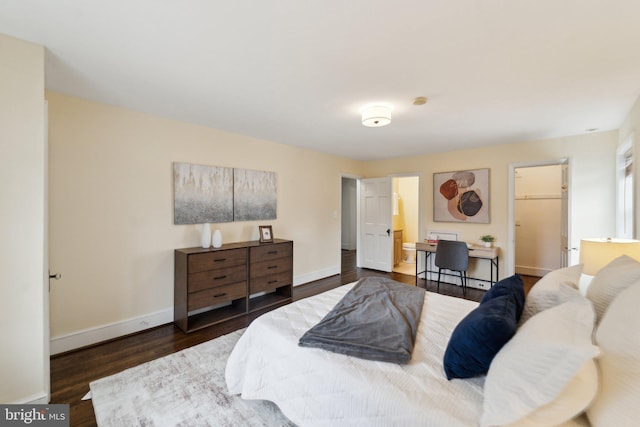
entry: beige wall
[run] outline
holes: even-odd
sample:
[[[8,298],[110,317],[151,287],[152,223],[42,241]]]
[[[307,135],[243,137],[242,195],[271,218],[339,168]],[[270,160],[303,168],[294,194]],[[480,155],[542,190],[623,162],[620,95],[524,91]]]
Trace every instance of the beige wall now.
[[[275,237],[294,240],[294,282],[298,284],[340,272],[340,215],[341,173],[360,174],[361,163],[312,151],[260,140],[49,92],[47,96],[49,107],[50,262],[52,270],[62,272],[63,278],[51,286],[51,334],[54,339],[154,313],[173,312],[173,249],[199,245],[199,225],[173,225],[172,161],[272,171],[277,173],[278,190],[277,220],[265,222],[272,225]],[[225,242],[256,240],[259,222],[236,222],[212,225],[221,230]],[[150,325],[147,320],[141,319],[138,330]]]
[[[44,112],[44,49],[39,46],[0,35],[0,136],[0,189],[2,197],[2,208],[0,212],[0,234],[2,241],[0,248],[0,337],[2,344],[0,355],[0,403],[46,402],[48,391],[48,359],[45,355],[46,349],[46,296],[44,292],[45,275],[44,270],[45,175]]]
[[[495,146],[469,150],[370,162],[366,163],[366,177],[384,176],[400,173],[412,173],[417,172],[422,174],[421,230],[420,239],[426,239],[426,230],[433,229],[459,232],[459,239],[475,243],[482,234],[491,234],[497,237],[496,245],[501,249],[500,277],[513,272],[513,265],[505,265],[506,251],[512,250],[512,243],[508,241],[509,229],[509,190],[508,176],[510,164],[555,160],[569,157],[570,165],[571,197],[570,203],[571,231],[571,242],[573,247],[578,247],[581,238],[586,237],[614,235],[615,227],[615,152],[618,137],[617,130],[568,137]],[[433,196],[432,173],[490,167],[490,212],[491,224],[433,223],[432,204]]]
[[[570,157],[573,191],[573,241],[585,236],[607,235],[612,228],[614,167],[617,132],[609,132],[417,157],[363,163],[175,121],[53,93],[46,93],[49,103],[50,269],[63,273],[63,279],[53,284],[51,299],[51,327],[54,340],[131,320],[136,331],[151,326],[145,316],[160,312],[158,323],[169,321],[173,300],[173,248],[199,245],[199,225],[173,226],[172,197],[172,165],[175,161],[273,171],[278,174],[278,219],[271,222],[276,236],[294,240],[294,281],[298,284],[339,272],[340,263],[340,209],[341,173],[375,176],[418,172],[422,177],[422,227],[418,240],[431,228],[459,231],[461,239],[473,241],[483,234],[494,234],[503,250],[500,274],[505,274],[504,250],[508,249],[508,215],[507,180],[509,163]],[[491,225],[434,223],[432,219],[432,172],[491,167]],[[221,229],[226,242],[257,239],[257,222],[237,222],[213,225]],[[111,335],[132,331],[126,329]]]

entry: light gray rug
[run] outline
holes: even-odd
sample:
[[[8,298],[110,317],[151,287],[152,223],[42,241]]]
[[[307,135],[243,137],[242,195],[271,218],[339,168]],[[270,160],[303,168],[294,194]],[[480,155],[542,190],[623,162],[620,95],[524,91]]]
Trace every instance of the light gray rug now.
[[[224,375],[227,358],[244,330],[240,330],[179,352],[138,366],[108,377],[92,382],[90,386],[97,424],[101,427],[115,426],[294,426],[274,404],[266,401],[246,400],[228,394]]]

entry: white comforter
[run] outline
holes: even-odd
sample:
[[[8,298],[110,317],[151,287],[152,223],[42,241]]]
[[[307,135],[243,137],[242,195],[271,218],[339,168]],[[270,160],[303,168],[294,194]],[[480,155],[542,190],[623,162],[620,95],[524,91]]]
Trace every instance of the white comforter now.
[[[352,286],[350,284],[272,311],[255,320],[240,339],[229,358],[226,370],[226,379],[230,394],[241,394],[244,399],[264,399],[276,403],[287,417],[300,426],[334,426],[338,425],[361,426],[476,426],[482,412],[484,378],[447,381],[442,366],[444,351],[454,327],[478,303],[431,293],[426,295],[413,355],[409,364],[405,365],[369,361],[316,349],[298,347],[297,342],[304,332],[321,320]]]

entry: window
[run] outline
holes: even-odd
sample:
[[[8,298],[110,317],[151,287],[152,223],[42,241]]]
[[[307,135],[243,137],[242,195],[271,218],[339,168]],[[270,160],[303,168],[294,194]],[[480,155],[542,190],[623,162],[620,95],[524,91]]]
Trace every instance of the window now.
[[[618,185],[617,198],[617,236],[623,238],[634,238],[634,215],[633,166],[633,150],[632,137],[630,137],[618,148],[617,163],[617,181]]]

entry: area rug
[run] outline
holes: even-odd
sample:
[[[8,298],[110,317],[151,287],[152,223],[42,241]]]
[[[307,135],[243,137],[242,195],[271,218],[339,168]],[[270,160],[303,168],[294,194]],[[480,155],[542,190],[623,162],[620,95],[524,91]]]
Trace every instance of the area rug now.
[[[117,374],[92,382],[90,386],[97,424],[101,427],[122,426],[295,426],[280,411],[276,405],[268,401],[246,400],[228,394],[225,379],[225,367],[227,358],[244,330],[240,330],[162,358],[129,369]]]

